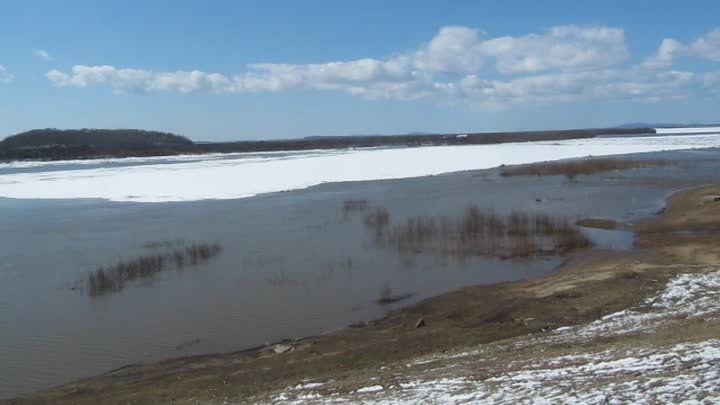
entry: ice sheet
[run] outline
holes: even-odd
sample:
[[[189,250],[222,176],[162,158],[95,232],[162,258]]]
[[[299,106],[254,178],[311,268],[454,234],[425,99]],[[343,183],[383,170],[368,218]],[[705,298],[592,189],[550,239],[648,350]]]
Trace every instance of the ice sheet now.
[[[720,133],[720,127],[687,127],[685,128],[655,128],[657,134],[667,134],[700,133]]]
[[[283,154],[235,154],[221,158],[217,155],[190,158],[185,156],[157,163],[155,158],[127,160],[132,163],[121,167],[76,167],[71,170],[57,170],[58,161],[48,166],[37,166],[34,171],[0,175],[0,197],[32,199],[58,199],[97,198],[117,201],[160,202],[242,198],[264,193],[306,188],[320,183],[404,178],[495,167],[504,164],[516,164],[581,157],[712,147],[720,146],[720,134],[598,138],[485,145],[319,151]]]

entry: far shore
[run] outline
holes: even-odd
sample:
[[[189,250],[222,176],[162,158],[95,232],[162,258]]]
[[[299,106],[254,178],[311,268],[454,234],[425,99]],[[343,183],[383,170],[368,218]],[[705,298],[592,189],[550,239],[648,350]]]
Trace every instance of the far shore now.
[[[654,128],[592,128],[583,129],[505,132],[389,135],[336,136],[322,136],[291,139],[221,142],[193,142],[182,136],[151,131],[133,130],[82,129],[78,130],[38,129],[7,137],[0,142],[0,162],[35,160],[62,160],[166,156],[196,154],[297,151],[319,149],[342,149],[380,147],[399,147],[496,144],[500,143],[589,138],[606,135],[647,135],[656,133]]]

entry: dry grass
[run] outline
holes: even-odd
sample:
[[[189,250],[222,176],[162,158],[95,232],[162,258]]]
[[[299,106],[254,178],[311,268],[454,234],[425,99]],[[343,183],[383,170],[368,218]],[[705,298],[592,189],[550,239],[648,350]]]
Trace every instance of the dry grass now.
[[[506,168],[501,171],[501,176],[540,176],[563,175],[569,179],[573,179],[580,175],[588,175],[605,172],[620,170],[625,170],[637,168],[665,166],[669,164],[667,161],[659,160],[632,160],[610,159],[589,159],[567,162],[546,162],[522,165]]]
[[[580,230],[565,219],[551,217],[545,214],[514,212],[504,215],[484,211],[474,205],[469,205],[462,216],[455,219],[419,216],[407,219],[404,223],[392,226],[379,233],[378,241],[384,245],[392,247],[403,253],[417,253],[427,251],[434,251],[462,257],[476,255],[510,258],[526,257],[547,254],[562,254],[572,250],[590,247],[592,243]]]
[[[616,229],[621,226],[617,221],[611,219],[593,218],[587,218],[576,221],[576,225],[584,227],[601,229],[610,230]]]
[[[222,252],[222,247],[215,243],[198,243],[183,247],[179,247],[162,254],[145,255],[129,260],[121,260],[111,266],[102,266],[89,273],[85,281],[84,290],[89,296],[96,296],[111,292],[116,292],[122,290],[128,282],[150,278],[163,271],[173,268],[178,270],[188,266],[196,266],[209,260]]]

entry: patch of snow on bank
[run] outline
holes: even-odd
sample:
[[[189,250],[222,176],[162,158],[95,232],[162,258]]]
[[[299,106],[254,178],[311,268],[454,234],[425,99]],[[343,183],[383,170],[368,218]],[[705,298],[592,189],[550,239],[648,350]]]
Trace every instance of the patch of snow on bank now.
[[[76,166],[67,170],[58,169],[59,162],[53,162],[51,167],[38,166],[30,172],[0,174],[0,197],[35,199],[97,198],[118,201],[156,202],[243,198],[265,193],[305,188],[322,183],[406,178],[460,171],[492,168],[505,164],[519,164],[581,157],[714,147],[720,147],[720,134],[700,135],[598,138],[485,145],[343,150],[279,154],[239,154],[228,156],[213,155],[198,160],[198,156],[190,156],[155,158],[131,158],[134,163],[118,167],[100,167],[94,166],[82,167]],[[158,163],[159,159],[173,162]]]
[[[703,274],[694,273],[682,274],[671,280],[661,292],[645,300],[640,308],[623,310],[606,316],[586,325],[561,328],[555,331],[555,336],[566,342],[572,341],[576,343],[601,336],[614,336],[632,333],[650,333],[658,327],[679,319],[685,319],[715,317],[720,314],[720,300],[717,296],[720,292],[720,270]]]
[[[293,404],[315,403],[320,404],[404,404],[428,403],[449,404],[649,404],[665,403],[708,404],[720,403],[720,339],[659,345],[629,346],[618,345],[602,351],[586,352],[581,344],[592,338],[615,336],[630,333],[649,332],[678,318],[717,319],[720,312],[720,270],[716,267],[699,274],[681,274],[670,281],[664,289],[646,300],[637,308],[617,312],[587,325],[559,328],[552,333],[529,339],[533,347],[541,353],[548,347],[565,347],[569,344],[581,343],[567,354],[553,356],[531,355],[509,362],[493,362],[482,349],[454,355],[440,356],[410,364],[414,368],[395,376],[383,386],[375,384],[349,393],[332,390],[332,383],[319,390],[295,390],[291,388],[273,397],[272,401]],[[510,352],[519,348],[516,344],[499,344],[500,349]],[[632,327],[637,321],[643,326],[638,328]],[[429,363],[436,363],[431,370],[427,368]]]

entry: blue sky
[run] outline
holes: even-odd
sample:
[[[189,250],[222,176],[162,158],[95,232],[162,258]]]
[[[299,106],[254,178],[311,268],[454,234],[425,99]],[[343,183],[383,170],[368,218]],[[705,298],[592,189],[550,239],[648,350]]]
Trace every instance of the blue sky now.
[[[34,128],[55,127],[145,128],[177,132],[198,140],[254,139],[378,133],[487,131],[608,126],[628,122],[720,122],[720,1],[615,1],[589,2],[567,1],[358,1],[24,1],[8,0],[0,8],[0,137]]]

